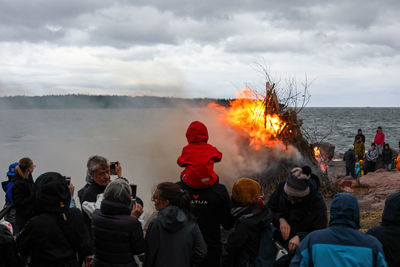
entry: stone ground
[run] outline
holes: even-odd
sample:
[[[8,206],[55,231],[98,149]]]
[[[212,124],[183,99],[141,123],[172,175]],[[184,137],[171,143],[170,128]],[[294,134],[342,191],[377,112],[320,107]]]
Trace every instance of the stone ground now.
[[[370,228],[379,225],[381,221],[381,217],[386,198],[391,194],[400,191],[400,171],[397,170],[387,171],[383,169],[379,169],[376,171],[360,177],[360,184],[342,182],[343,186],[340,188],[345,192],[349,192],[354,194],[357,198],[360,205],[361,221],[362,231],[365,231]],[[339,183],[342,180],[350,179],[350,177],[345,177],[344,164],[342,160],[334,160],[329,163],[328,170],[328,175],[331,181],[335,183]],[[332,199],[327,199],[327,205],[330,206]]]

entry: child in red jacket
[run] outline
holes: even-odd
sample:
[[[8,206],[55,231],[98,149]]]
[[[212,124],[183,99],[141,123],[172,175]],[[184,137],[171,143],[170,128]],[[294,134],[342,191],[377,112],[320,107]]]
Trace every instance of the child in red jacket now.
[[[194,188],[201,188],[208,187],[215,184],[217,181],[217,174],[213,171],[214,163],[222,160],[222,153],[218,151],[218,149],[207,143],[208,139],[208,132],[206,126],[202,123],[198,121],[194,121],[189,126],[186,133],[186,137],[189,144],[184,147],[181,155],[177,160],[178,165],[181,167],[185,167],[181,174],[181,180],[186,184]]]

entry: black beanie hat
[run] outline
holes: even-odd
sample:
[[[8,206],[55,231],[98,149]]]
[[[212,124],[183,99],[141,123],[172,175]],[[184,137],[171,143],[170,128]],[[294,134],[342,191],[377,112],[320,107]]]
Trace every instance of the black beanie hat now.
[[[305,174],[301,168],[297,167],[293,169],[292,169],[291,173],[290,173],[288,178],[285,183],[284,188],[285,193],[289,196],[298,197],[303,197],[309,194],[310,190],[309,185],[310,174]]]

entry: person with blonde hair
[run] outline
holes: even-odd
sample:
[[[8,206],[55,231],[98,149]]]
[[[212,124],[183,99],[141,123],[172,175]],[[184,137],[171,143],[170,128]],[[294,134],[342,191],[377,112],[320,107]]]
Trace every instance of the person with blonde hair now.
[[[16,172],[15,177],[14,175],[15,182],[12,188],[12,196],[16,212],[16,221],[14,233],[17,235],[27,221],[29,219],[33,216],[34,210],[34,182],[32,176],[35,166],[31,158],[25,157],[19,160],[18,164],[15,168]]]

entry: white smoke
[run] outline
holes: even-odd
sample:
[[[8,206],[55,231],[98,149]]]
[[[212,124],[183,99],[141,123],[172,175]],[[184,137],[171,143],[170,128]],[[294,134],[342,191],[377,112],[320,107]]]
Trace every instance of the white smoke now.
[[[248,176],[274,167],[282,159],[289,161],[296,161],[301,157],[295,148],[289,146],[285,151],[280,145],[266,151],[255,151],[244,143],[240,132],[234,130],[220,120],[216,110],[206,107],[201,108],[181,107],[173,108],[122,109],[56,110],[2,110],[2,132],[0,136],[0,144],[2,151],[0,158],[0,169],[6,171],[9,164],[25,156],[31,157],[37,166],[34,174],[34,178],[47,171],[58,171],[64,175],[71,176],[77,192],[85,183],[86,169],[86,162],[90,155],[103,155],[111,161],[120,161],[123,169],[123,175],[138,186],[137,194],[145,203],[145,210],[149,212],[154,208],[151,199],[151,192],[157,184],[164,181],[178,181],[181,170],[176,161],[187,141],[185,135],[187,128],[191,122],[197,120],[201,121],[207,126],[209,133],[209,143],[218,148],[223,154],[222,161],[215,164],[215,171],[230,192],[233,182],[240,177]],[[4,193],[0,200],[2,205],[4,199]]]

